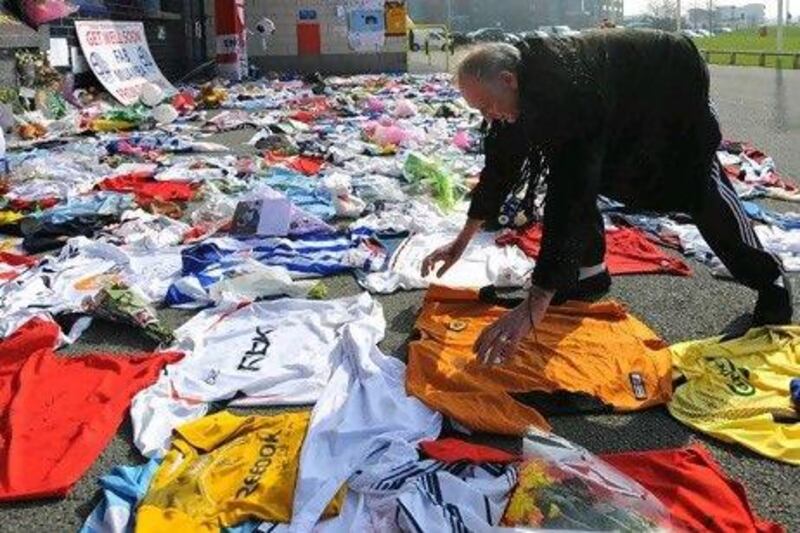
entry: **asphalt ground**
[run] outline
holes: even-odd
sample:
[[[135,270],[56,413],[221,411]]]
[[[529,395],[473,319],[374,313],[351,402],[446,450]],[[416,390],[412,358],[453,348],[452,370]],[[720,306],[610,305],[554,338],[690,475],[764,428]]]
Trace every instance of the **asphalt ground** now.
[[[764,518],[779,522],[789,531],[800,531],[800,508],[797,494],[800,472],[797,468],[763,458],[740,447],[729,445],[704,436],[675,421],[663,407],[626,415],[550,417],[550,421],[557,433],[595,452],[643,450],[684,446],[696,440],[705,444],[731,477],[743,483],[755,510]],[[746,319],[756,300],[753,292],[736,284],[713,278],[705,267],[690,260],[695,274],[689,278],[658,276],[615,277],[610,296],[621,301],[669,342],[701,338],[716,334],[735,321]],[[752,141],[775,158],[786,176],[800,176],[800,102],[800,72],[747,68],[712,67],[713,93],[726,137]],[[127,417],[114,439],[65,499],[0,504],[0,532],[47,532],[76,531],[99,500],[98,478],[116,465],[144,462],[133,445],[130,421]],[[423,291],[415,291],[377,297],[383,306],[387,323],[387,335],[380,348],[405,360],[405,348],[422,301]],[[97,321],[78,342],[64,351],[66,355],[92,351],[126,353],[155,347],[133,328]],[[359,289],[350,275],[325,279],[331,298],[357,293]],[[212,140],[225,143],[239,151],[249,151],[240,144],[253,132],[246,130],[221,135]],[[164,309],[158,313],[168,326],[177,327],[193,315],[188,312]],[[478,434],[474,439],[512,448],[519,444],[514,440]],[[784,202],[764,202],[772,208],[784,211],[800,209]],[[793,276],[794,285],[800,291],[800,276]]]

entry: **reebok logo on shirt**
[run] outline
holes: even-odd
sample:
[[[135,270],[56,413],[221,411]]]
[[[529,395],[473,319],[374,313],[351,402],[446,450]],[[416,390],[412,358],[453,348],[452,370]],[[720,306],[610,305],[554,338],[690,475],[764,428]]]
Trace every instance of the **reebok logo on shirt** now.
[[[250,469],[242,487],[236,493],[236,498],[245,498],[254,492],[257,488],[262,477],[272,463],[272,458],[278,450],[278,437],[282,431],[271,433],[267,433],[258,436],[262,439],[262,444],[259,450],[259,456]]]
[[[246,352],[242,358],[237,368],[239,370],[244,370],[256,372],[260,370],[259,363],[266,357],[266,353],[270,345],[268,337],[272,330],[262,331],[261,327],[256,327],[255,337],[252,340],[252,344],[251,349]]]

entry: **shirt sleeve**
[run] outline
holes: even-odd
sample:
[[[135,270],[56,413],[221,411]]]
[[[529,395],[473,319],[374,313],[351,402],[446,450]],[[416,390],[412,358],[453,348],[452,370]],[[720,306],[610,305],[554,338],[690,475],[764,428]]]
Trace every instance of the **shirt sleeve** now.
[[[468,214],[469,218],[483,220],[493,219],[497,216],[504,200],[514,182],[518,179],[520,171],[528,150],[524,129],[518,123],[508,124],[498,122],[490,126],[483,139],[485,159],[485,164],[480,176],[478,185],[474,188],[471,194],[471,202]]]
[[[602,162],[604,151],[602,138],[588,139],[583,138],[565,142],[551,152],[550,171],[547,181],[548,188],[545,199],[542,242],[532,280],[535,285],[548,290],[560,290],[572,288],[577,282],[581,259],[589,231],[593,230],[592,224],[594,220],[589,214],[596,211],[596,204],[602,169]]]

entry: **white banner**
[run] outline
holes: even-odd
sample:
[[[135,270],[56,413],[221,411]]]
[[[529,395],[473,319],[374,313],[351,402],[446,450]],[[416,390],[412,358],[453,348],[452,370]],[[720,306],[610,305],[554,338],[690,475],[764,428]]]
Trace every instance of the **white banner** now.
[[[76,32],[84,55],[89,66],[102,85],[122,104],[129,105],[138,101],[143,85],[149,82],[156,84],[169,96],[177,91],[163,75],[154,60],[149,49],[142,22],[75,21]]]

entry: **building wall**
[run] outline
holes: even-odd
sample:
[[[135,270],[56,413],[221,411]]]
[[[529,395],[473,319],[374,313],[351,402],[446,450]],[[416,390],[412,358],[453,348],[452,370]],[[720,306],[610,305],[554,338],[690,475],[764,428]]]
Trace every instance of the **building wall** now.
[[[715,6],[713,13],[713,28],[723,27],[738,28],[743,28],[759,26],[765,24],[766,14],[766,8],[764,4],[749,4],[744,6],[724,5]],[[696,28],[708,29],[712,20],[709,15],[709,11],[704,9],[689,9],[689,24]]]
[[[269,40],[266,52],[258,35],[248,35],[248,54],[250,61],[264,71],[289,71],[298,72],[349,73],[391,71],[405,71],[407,64],[406,54],[408,43],[407,37],[386,37],[384,46],[373,52],[359,52],[352,50],[348,42],[348,26],[346,8],[362,6],[364,2],[357,0],[341,0],[335,3],[325,0],[276,0],[267,2],[256,0],[247,0],[246,5],[246,24],[250,29],[263,17],[269,17],[274,23],[277,29]],[[300,54],[298,47],[298,25],[319,23],[321,47],[321,54]],[[316,10],[316,20],[300,21],[300,10]]]
[[[766,6],[763,4],[749,4],[741,7],[740,19],[743,14],[745,21],[748,26],[757,26],[765,23],[766,15]]]

